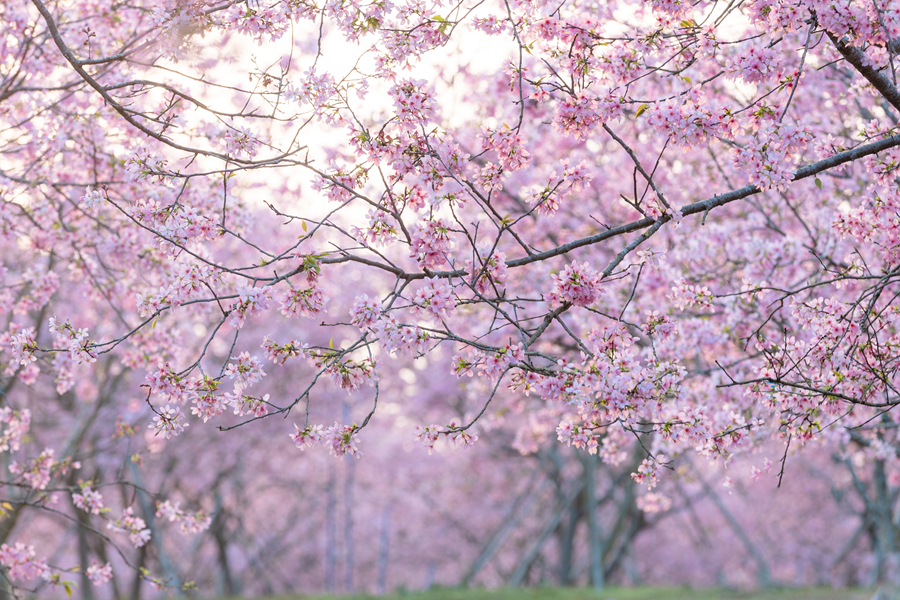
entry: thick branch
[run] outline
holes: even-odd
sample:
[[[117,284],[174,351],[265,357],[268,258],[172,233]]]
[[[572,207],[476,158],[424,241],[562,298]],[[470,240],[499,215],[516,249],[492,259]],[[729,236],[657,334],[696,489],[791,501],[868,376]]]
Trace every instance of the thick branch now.
[[[900,111],[900,92],[888,76],[869,66],[864,52],[858,48],[845,43],[846,38],[838,39],[830,32],[826,33],[840,54],[862,75],[870,82],[893,107]]]
[[[615,237],[652,227],[651,235],[665,223],[672,220],[675,216],[666,214],[657,219],[647,217],[616,227],[608,229],[600,233],[563,244],[551,249],[507,261],[507,266],[511,268],[519,267],[561,256],[579,248],[592,245]],[[875,142],[859,146],[805,166],[796,170],[791,181],[797,181],[811,177],[828,170],[892,148],[900,146],[900,133]],[[416,280],[428,277],[447,278],[458,278],[467,275],[466,271],[459,269],[451,271],[405,272],[398,268],[348,254],[340,257],[322,259],[323,263],[359,262],[387,271],[404,280]],[[685,216],[706,213],[714,208],[761,193],[763,190],[754,185],[748,185],[707,199],[683,206],[680,212]],[[635,245],[644,242],[650,236],[641,236]],[[612,264],[614,268],[621,260]]]
[[[578,248],[591,245],[615,237],[653,226],[656,220],[648,217],[604,231],[595,235],[579,239],[533,255],[507,261],[507,267],[518,267],[568,253]],[[849,150],[800,168],[794,174],[792,181],[804,179],[833,168],[900,145],[900,133],[878,141]],[[760,193],[761,189],[753,184],[685,206],[680,211],[686,216],[702,213],[723,205]],[[665,222],[673,219],[672,215],[662,215],[659,220]]]

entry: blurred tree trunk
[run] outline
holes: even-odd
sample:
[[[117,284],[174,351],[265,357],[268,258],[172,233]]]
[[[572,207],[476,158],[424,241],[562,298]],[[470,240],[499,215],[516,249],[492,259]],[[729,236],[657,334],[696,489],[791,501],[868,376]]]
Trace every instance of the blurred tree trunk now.
[[[717,492],[712,488],[692,462],[688,459],[688,463],[695,474],[706,495],[716,506],[744,547],[751,560],[757,565],[757,582],[760,587],[771,587],[772,582],[770,569],[763,556],[739,522],[727,507]]]
[[[595,472],[598,456],[586,453],[582,453],[581,460],[583,469],[584,483],[586,491],[585,498],[588,521],[590,565],[590,580],[595,591],[602,591],[605,582],[603,564],[603,554],[604,550],[601,535],[598,513],[599,509],[596,492]]]
[[[499,550],[523,519],[529,514],[532,507],[546,488],[550,485],[546,479],[535,489],[535,483],[541,471],[535,469],[525,489],[512,503],[509,510],[500,521],[500,525],[485,545],[480,553],[461,579],[460,586],[465,587],[469,585],[474,577],[483,569]]]
[[[426,591],[431,589],[434,585],[436,574],[437,564],[432,560],[430,560],[427,565],[425,579],[423,585],[423,589]]]
[[[138,552],[138,558],[135,565],[136,569],[135,570],[130,596],[130,600],[140,600],[142,583],[143,579],[141,574],[141,570],[145,565],[147,554],[147,545],[143,545]]]
[[[143,513],[146,526],[151,531],[151,540],[157,553],[157,558],[167,584],[171,586],[174,591],[174,595],[178,598],[184,598],[180,577],[165,550],[160,530],[156,525],[155,516],[155,511],[146,490],[141,472],[134,462],[128,462],[136,485],[139,504]],[[174,462],[166,470],[167,476],[174,467]]]
[[[572,567],[574,552],[574,543],[575,535],[578,523],[582,514],[581,510],[576,501],[570,509],[568,513],[568,518],[561,523],[558,534],[558,543],[560,550],[560,560],[558,578],[560,585],[566,586],[571,584]]]
[[[345,462],[346,466],[344,488],[344,531],[345,555],[345,593],[350,594],[354,593],[354,558],[353,521],[353,498],[356,462],[352,459]],[[349,423],[351,419],[349,405],[345,401],[342,405],[344,423]]]
[[[217,491],[215,497],[215,516],[210,528],[213,537],[216,543],[217,552],[217,556],[219,564],[218,574],[221,582],[221,590],[218,594],[228,597],[234,596],[236,592],[232,575],[231,565],[230,565],[227,552],[228,540],[226,535],[225,526],[226,513],[223,507],[223,503],[221,493]]]
[[[101,537],[96,538],[97,543],[95,550],[100,559],[101,564],[111,563],[107,551],[107,542]],[[119,588],[119,583],[114,570],[113,573],[113,578],[108,582],[112,585],[113,598],[118,599],[123,598],[123,597]]]
[[[82,600],[94,600],[93,587],[92,583],[87,574],[87,570],[89,563],[89,547],[86,533],[90,525],[90,515],[84,511],[77,508],[71,494],[69,494],[70,502],[73,508],[77,521],[76,528],[78,559],[80,567],[79,576]],[[75,473],[74,470],[70,472],[69,481],[69,485],[74,485],[75,481]]]
[[[335,594],[336,581],[336,473],[333,461],[329,461],[328,466],[329,473],[326,488],[326,537],[325,560],[325,569],[326,589],[328,593]]]
[[[380,536],[379,551],[377,565],[377,577],[376,590],[379,595],[385,594],[387,585],[387,575],[389,560],[390,537],[392,502],[387,502],[383,509],[380,530]]]
[[[864,528],[870,539],[875,559],[875,565],[865,585],[872,586],[881,583],[899,584],[897,571],[900,567],[897,525],[894,516],[894,508],[899,490],[891,490],[887,479],[884,459],[873,459],[871,489],[871,493],[868,484],[860,478],[850,458],[846,455],[841,458],[850,473],[853,485],[863,503],[863,517]],[[864,439],[852,438],[861,445],[867,445]],[[851,550],[853,546],[848,546],[846,552]]]
[[[520,560],[519,564],[507,582],[510,587],[518,587],[524,582],[530,568],[539,555],[546,541],[558,526],[565,512],[573,503],[584,488],[584,479],[579,479],[561,501],[559,501],[547,520],[534,542]]]
[[[0,543],[5,543],[15,526],[22,512],[22,506],[18,504],[13,504],[13,508],[0,523]],[[8,588],[9,582],[7,574],[7,569],[0,569],[0,600],[8,600],[12,597]],[[8,471],[9,455],[7,452],[5,461]],[[16,498],[13,494],[9,498]],[[11,485],[9,489],[13,489]]]
[[[345,563],[345,593],[352,594],[354,591],[354,550],[353,529],[354,525],[353,518],[353,497],[355,474],[355,461],[352,459],[344,462],[346,465],[344,499],[345,508],[344,523]]]
[[[898,560],[897,529],[893,519],[893,507],[895,495],[890,492],[885,469],[885,460],[878,459],[874,461],[873,470],[873,484],[874,492],[873,511],[876,533],[876,555],[878,559],[878,568],[876,569],[877,581],[894,584],[900,583],[897,579]]]

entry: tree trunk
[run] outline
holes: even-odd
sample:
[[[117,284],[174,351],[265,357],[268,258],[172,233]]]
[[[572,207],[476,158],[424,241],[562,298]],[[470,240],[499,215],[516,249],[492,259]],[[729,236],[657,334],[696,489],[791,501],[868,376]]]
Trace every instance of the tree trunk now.
[[[136,565],[136,570],[134,574],[130,596],[130,600],[140,600],[141,594],[141,588],[143,579],[140,571],[145,565],[147,553],[147,546],[145,545],[139,549],[138,558]]]
[[[79,576],[82,600],[94,600],[93,586],[91,581],[87,575],[87,569],[89,565],[89,548],[86,533],[88,527],[90,527],[90,515],[75,507],[74,501],[71,502],[76,515],[77,521],[76,528],[78,552],[78,558],[80,566],[79,572]]]
[[[750,557],[757,566],[757,579],[760,587],[768,587],[772,586],[771,572],[764,558],[747,534],[739,522],[729,510],[720,497],[702,476],[698,469],[689,461],[690,466],[696,475],[707,496],[711,499],[741,542]]]
[[[564,513],[573,503],[584,487],[584,480],[579,480],[557,506],[530,548],[521,560],[517,568],[509,580],[508,585],[513,588],[522,584],[532,564],[539,555],[544,543],[558,526]]]
[[[221,493],[217,492],[215,498],[215,518],[210,529],[216,544],[219,566],[218,573],[220,578],[222,590],[219,594],[228,597],[234,596],[236,591],[233,580],[227,552],[228,541],[226,536],[225,525],[226,512],[224,511]]]
[[[171,586],[176,597],[183,599],[184,595],[181,585],[181,580],[164,547],[160,531],[155,522],[155,513],[149,496],[146,492],[141,472],[134,462],[129,463],[137,489],[137,495],[147,528],[151,531],[151,540],[157,552],[157,557],[167,584]]]
[[[574,553],[574,540],[578,522],[582,514],[576,502],[570,509],[568,515],[568,519],[561,523],[558,532],[560,559],[558,574],[559,585],[566,586],[571,583],[572,564]]]
[[[878,581],[893,584],[900,583],[896,579],[896,571],[898,567],[897,531],[892,518],[892,498],[888,486],[884,460],[875,460],[873,470],[873,480],[875,496],[873,504],[875,525],[877,536],[878,553],[881,558],[877,575]],[[886,581],[890,576],[894,581]]]
[[[353,497],[355,473],[356,464],[353,458],[345,461],[346,465],[344,496],[345,511],[344,518],[345,568],[345,593],[350,594],[354,593],[354,551],[353,528],[354,524],[353,519]]]
[[[392,503],[388,502],[384,507],[382,515],[380,531],[380,540],[377,567],[377,577],[376,588],[377,594],[382,595],[386,593],[387,575],[389,560],[390,532],[391,520]]]
[[[509,510],[500,522],[500,526],[483,548],[479,555],[461,579],[460,586],[465,587],[469,585],[474,577],[484,568],[513,532],[524,517],[528,515],[533,505],[550,483],[545,479],[538,489],[534,489],[533,485],[539,472],[535,471],[525,491],[514,500]]]
[[[336,582],[336,475],[334,466],[332,461],[329,461],[328,466],[329,472],[326,490],[326,534],[325,567],[326,590],[331,594],[335,593]]]
[[[585,498],[586,504],[585,510],[588,518],[590,560],[590,579],[594,590],[598,592],[603,590],[605,582],[603,566],[603,546],[598,515],[598,506],[596,493],[595,472],[597,456],[584,453],[581,458],[586,490]]]
[[[102,564],[110,563],[112,567],[111,561],[109,559],[107,551],[106,540],[99,538],[97,547],[95,549],[99,557]],[[113,570],[113,576],[109,583],[112,585],[113,598],[118,599],[123,598],[119,588],[118,578]]]

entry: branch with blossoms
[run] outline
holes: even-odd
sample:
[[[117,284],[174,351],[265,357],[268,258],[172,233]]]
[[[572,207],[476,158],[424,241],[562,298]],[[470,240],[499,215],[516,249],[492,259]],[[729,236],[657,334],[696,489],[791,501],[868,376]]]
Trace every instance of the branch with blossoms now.
[[[834,442],[834,430],[874,426],[895,405],[900,345],[896,338],[900,140],[894,115],[900,103],[893,77],[896,8],[827,7],[818,2],[718,4],[650,1],[632,13],[602,1],[590,15],[569,4],[547,13],[537,4],[433,3],[347,3],[331,8],[296,2],[168,3],[119,7],[116,21],[36,0],[9,22],[46,53],[7,56],[0,69],[0,97],[24,100],[0,115],[11,145],[0,171],[0,310],[8,327],[0,333],[0,386],[9,402],[4,442],[13,447],[30,404],[55,387],[60,412],[68,413],[99,386],[148,387],[135,410],[153,448],[198,435],[202,422],[225,432],[303,407],[305,416],[288,435],[301,450],[322,443],[338,456],[359,456],[381,392],[411,364],[466,377],[455,419],[418,413],[424,400],[404,391],[401,411],[416,415],[418,437],[431,451],[441,436],[469,447],[480,429],[541,415],[533,431],[616,462],[629,447],[644,453],[634,478],[653,486],[669,461],[689,451],[721,461],[768,444]],[[213,71],[202,53],[235,35],[281,55]],[[452,67],[454,45],[490,38],[498,61],[480,74]],[[14,471],[20,484],[45,484],[54,477],[55,456],[38,449]],[[346,44],[348,65],[338,72],[319,59],[332,44]],[[359,415],[334,418],[330,396],[347,393]],[[136,514],[121,515],[116,526],[127,535],[142,536]],[[188,521],[176,505],[165,505],[160,517]],[[97,501],[92,487],[76,501],[93,511]],[[98,406],[77,428],[106,418]]]
[[[30,591],[36,592],[43,585],[62,586],[70,593],[75,584],[64,579],[66,573],[77,572],[79,568],[62,568],[49,565],[45,559],[38,559],[33,547],[17,541],[13,547],[5,543],[0,548],[0,564],[7,569],[3,576],[8,580],[27,581],[36,579],[40,580],[37,587]],[[17,513],[26,508],[33,508],[72,522],[112,547],[124,563],[136,571],[140,571],[140,577],[160,589],[165,589],[168,584],[145,569],[138,569],[114,540],[91,524],[53,507],[44,499],[33,501],[18,499],[2,503],[3,516],[7,518],[9,510]],[[75,488],[43,488],[47,493],[60,492],[71,492],[72,503],[76,508],[90,515],[104,516],[112,510],[105,506],[102,495],[96,490],[92,481],[80,481]],[[150,538],[150,531],[140,517],[134,516],[132,507],[127,507],[119,519],[108,518],[107,528],[115,533],[127,534],[132,544],[138,548],[142,547]],[[185,513],[167,501],[158,505],[157,517],[167,517],[171,521],[181,521],[182,533],[198,533],[208,528],[211,520],[203,511],[193,514]],[[110,563],[100,565],[96,560],[89,566],[82,566],[88,581],[100,587],[112,579],[112,569]],[[107,482],[106,486],[122,484],[133,486],[132,482]]]

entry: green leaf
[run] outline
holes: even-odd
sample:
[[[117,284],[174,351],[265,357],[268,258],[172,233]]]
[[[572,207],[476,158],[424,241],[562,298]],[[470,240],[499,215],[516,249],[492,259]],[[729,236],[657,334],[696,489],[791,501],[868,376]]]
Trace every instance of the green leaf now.
[[[67,581],[63,582],[62,583],[62,584],[66,592],[67,596],[71,598],[73,594],[71,583]]]
[[[818,189],[822,190],[822,183],[820,179],[819,178],[815,178],[814,182]]]
[[[644,112],[650,108],[650,104],[643,104],[638,107],[635,117],[635,118],[639,118]]]
[[[330,349],[334,350],[333,340],[333,336],[330,340],[329,345]]]
[[[308,231],[307,230],[307,225],[305,221],[301,221],[301,226],[304,232]]]

